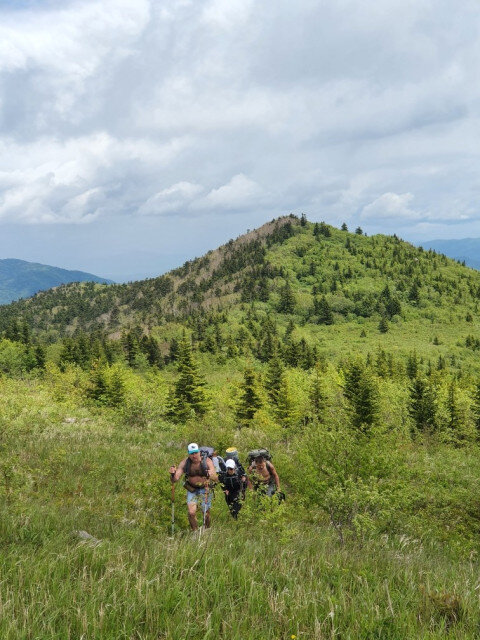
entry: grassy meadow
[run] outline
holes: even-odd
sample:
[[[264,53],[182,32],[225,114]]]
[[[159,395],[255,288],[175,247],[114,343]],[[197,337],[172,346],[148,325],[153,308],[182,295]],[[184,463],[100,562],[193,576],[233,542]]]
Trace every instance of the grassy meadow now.
[[[68,285],[0,309],[0,639],[136,640],[230,638],[243,640],[480,638],[480,410],[479,321],[480,274],[453,261],[386,236],[369,237],[285,217],[161,277],[127,285]],[[223,450],[234,444],[242,455],[259,446],[270,448],[287,500],[281,503],[248,493],[238,521],[232,520],[219,487],[215,491],[212,529],[193,535],[188,528],[184,490],[179,482],[175,495],[175,530],[172,536],[169,465],[180,462],[191,440]]]
[[[239,430],[220,424],[191,423],[181,427],[158,419],[138,427],[122,411],[95,407],[57,388],[59,383],[50,379],[10,380],[0,379],[2,433],[0,481],[1,608],[0,631],[1,638],[169,639],[222,637],[245,638],[475,638],[480,633],[478,544],[480,467],[477,446],[464,450],[427,442],[413,448],[405,438],[395,439],[398,452],[372,443],[348,450],[352,465],[367,464],[363,495],[330,498],[330,505],[322,501],[329,490],[324,481],[314,482],[315,464],[338,463],[336,447],[317,448],[324,437],[313,431],[285,445],[281,432]],[[170,529],[171,510],[168,465],[184,456],[182,446],[196,434],[209,433],[209,437],[235,443],[244,452],[256,438],[268,439],[288,498],[286,503],[257,503],[250,495],[236,523],[230,518],[220,491],[216,489],[212,529],[194,537],[187,529],[184,489],[176,486],[176,524],[173,538]],[[355,502],[357,522],[340,521],[352,506],[348,500]],[[393,507],[380,500],[379,480]],[[336,528],[328,513],[336,505]],[[86,531],[93,538],[81,539],[78,531]],[[377,481],[368,483],[369,473],[376,473]],[[390,470],[381,472],[381,465],[388,462]]]

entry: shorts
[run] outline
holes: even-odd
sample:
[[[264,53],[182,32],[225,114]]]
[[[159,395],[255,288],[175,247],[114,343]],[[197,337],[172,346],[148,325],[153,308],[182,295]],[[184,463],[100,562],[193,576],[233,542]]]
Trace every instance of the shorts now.
[[[192,491],[187,490],[187,504],[194,503],[200,506],[203,511],[205,507],[207,511],[211,508],[212,498],[212,490],[209,491],[207,500],[205,505],[205,495],[206,491],[205,488],[199,488],[192,492]]]

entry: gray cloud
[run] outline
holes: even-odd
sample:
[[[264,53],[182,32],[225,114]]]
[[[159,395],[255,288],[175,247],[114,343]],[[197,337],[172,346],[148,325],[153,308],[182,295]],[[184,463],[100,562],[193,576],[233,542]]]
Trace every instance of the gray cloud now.
[[[369,232],[397,232],[413,239],[439,235],[480,235],[479,190],[480,69],[479,6],[467,0],[460,11],[452,1],[385,0],[381,3],[345,0],[329,3],[305,0],[294,5],[284,0],[269,5],[244,0],[73,0],[69,2],[31,3],[0,8],[0,223],[12,225],[57,225],[60,240],[63,227],[84,222],[94,230],[100,221],[132,217],[138,230],[150,233],[149,218],[163,219],[165,225],[175,225],[179,216],[198,220],[213,215],[245,221],[246,226],[292,210],[334,223],[367,224]]]

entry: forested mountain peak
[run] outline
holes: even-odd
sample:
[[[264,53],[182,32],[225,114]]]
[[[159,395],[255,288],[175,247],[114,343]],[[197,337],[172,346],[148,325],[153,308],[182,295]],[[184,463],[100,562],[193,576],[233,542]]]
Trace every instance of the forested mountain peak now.
[[[100,285],[85,283],[66,285],[4,307],[0,311],[0,330],[19,317],[35,332],[50,332],[53,338],[80,330],[100,330],[114,336],[133,326],[141,326],[147,331],[166,322],[183,322],[194,316],[231,311],[252,303],[265,312],[293,318],[301,324],[323,325],[357,322],[376,317],[386,330],[386,323],[405,321],[411,315],[451,315],[456,305],[465,305],[471,317],[475,316],[480,292],[480,274],[432,250],[426,251],[392,236],[379,235],[367,237],[359,227],[351,234],[344,224],[340,230],[324,223],[315,223],[290,215],[272,221],[159,277],[121,285]]]

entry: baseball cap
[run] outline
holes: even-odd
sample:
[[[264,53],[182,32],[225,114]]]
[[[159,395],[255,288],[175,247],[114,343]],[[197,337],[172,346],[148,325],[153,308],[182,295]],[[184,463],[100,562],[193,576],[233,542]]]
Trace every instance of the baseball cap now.
[[[199,452],[199,447],[197,443],[189,443],[187,449],[189,455],[195,453]]]
[[[235,466],[235,461],[231,459],[227,459],[225,463],[227,470],[228,468],[235,469],[236,465]]]

